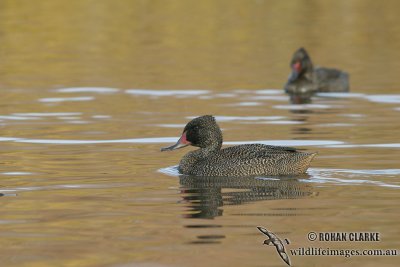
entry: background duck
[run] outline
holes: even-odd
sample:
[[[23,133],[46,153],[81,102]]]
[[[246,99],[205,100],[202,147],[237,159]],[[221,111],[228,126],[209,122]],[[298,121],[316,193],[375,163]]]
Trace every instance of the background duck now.
[[[310,57],[304,48],[299,48],[293,55],[290,65],[292,71],[285,86],[285,92],[296,98],[295,97],[305,98],[310,97],[316,92],[349,92],[349,74],[338,69],[319,67],[314,68]]]
[[[265,145],[261,144],[248,144],[235,146],[221,149],[223,140],[222,133],[213,116],[209,115],[205,115],[194,119],[187,124],[184,129],[182,134],[177,143],[169,147],[162,148],[161,151],[173,150],[191,145],[200,148],[186,154],[180,162],[179,167],[180,173],[188,175],[207,176],[241,176],[264,175],[293,175],[305,173],[316,153],[311,153],[299,152],[296,148]]]

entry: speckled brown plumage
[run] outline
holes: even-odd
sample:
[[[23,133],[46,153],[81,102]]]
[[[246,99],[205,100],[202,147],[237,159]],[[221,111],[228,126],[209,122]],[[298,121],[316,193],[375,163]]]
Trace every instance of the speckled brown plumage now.
[[[170,150],[179,148],[188,145],[200,147],[200,149],[189,152],[181,160],[179,166],[179,170],[182,174],[202,176],[240,176],[263,175],[292,175],[305,173],[316,153],[310,153],[300,152],[294,148],[288,147],[272,146],[260,144],[252,144],[240,145],[221,149],[222,143],[222,133],[213,116],[208,115],[196,118],[189,122],[184,129],[182,136],[176,144],[162,150]]]

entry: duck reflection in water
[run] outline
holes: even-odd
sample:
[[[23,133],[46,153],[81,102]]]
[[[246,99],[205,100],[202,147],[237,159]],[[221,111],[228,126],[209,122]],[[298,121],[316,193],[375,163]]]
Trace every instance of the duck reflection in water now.
[[[299,181],[299,179],[307,179],[310,175],[305,174],[298,176],[273,178],[253,177],[207,177],[183,175],[179,176],[183,202],[186,203],[190,212],[186,213],[183,217],[190,218],[195,218],[212,219],[223,214],[223,210],[221,207],[228,205],[239,205],[258,201],[282,199],[295,199],[309,197],[317,195],[317,193],[312,191],[313,187],[306,183]]]
[[[296,104],[311,103],[311,97],[317,92],[349,92],[349,74],[337,69],[318,67],[314,67],[310,57],[306,50],[303,48],[299,48],[293,55],[290,65],[291,70],[292,70],[287,82],[284,87],[286,93],[289,94],[291,103]]]

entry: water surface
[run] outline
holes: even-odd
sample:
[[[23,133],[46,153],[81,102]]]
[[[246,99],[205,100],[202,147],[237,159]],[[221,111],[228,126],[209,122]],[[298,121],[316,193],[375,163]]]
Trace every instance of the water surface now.
[[[167,1],[45,1],[35,2],[5,1],[0,4],[0,89],[1,165],[0,172],[0,257],[2,266],[153,266],[285,266],[272,247],[262,245],[265,238],[255,226],[262,226],[291,241],[286,249],[311,246],[350,249],[400,249],[399,218],[400,160],[400,83],[398,79],[400,22],[397,15],[400,5],[397,1],[372,1]],[[161,153],[160,148],[176,141],[184,126],[191,118],[212,113],[223,130],[225,146],[250,143],[293,146],[319,152],[307,174],[297,177],[248,177],[239,179],[181,176],[175,168],[180,159],[191,148]],[[281,89],[289,73],[290,54],[300,46],[305,46],[317,64],[345,69],[351,74],[351,94],[318,94],[309,105],[292,105]],[[398,258],[378,256],[359,257],[323,256],[308,257],[290,256],[294,266],[397,266]],[[337,243],[309,242],[306,235],[310,232],[380,232],[381,242]]]

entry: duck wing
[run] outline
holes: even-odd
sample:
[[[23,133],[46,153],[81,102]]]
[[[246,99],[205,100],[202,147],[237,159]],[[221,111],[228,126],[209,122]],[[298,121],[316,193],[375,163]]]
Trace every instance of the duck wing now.
[[[318,88],[319,92],[344,92],[349,91],[349,76],[346,72],[336,69],[323,68],[321,67],[322,68],[317,68],[315,71],[316,77],[316,81]]]
[[[281,154],[294,153],[298,152],[298,149],[292,147],[276,146],[260,144],[244,144],[246,145],[241,145],[225,148],[221,150],[219,154],[225,156],[229,156],[229,155],[241,158],[249,159],[255,157],[255,158],[260,157],[264,157],[270,155],[277,154]]]
[[[224,165],[228,165],[236,166],[241,165],[256,166],[260,164],[270,163],[273,164],[282,160],[290,158],[295,158],[306,153],[300,152],[295,148],[258,144],[247,144],[245,145],[240,145],[226,148],[221,150],[215,155],[213,155],[214,161],[217,161]]]
[[[339,78],[342,74],[343,72],[337,69],[331,68],[317,67],[315,70],[318,80],[322,81],[326,80],[335,79]]]

